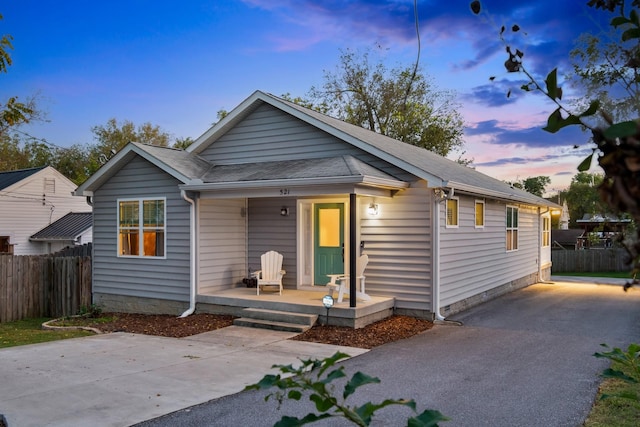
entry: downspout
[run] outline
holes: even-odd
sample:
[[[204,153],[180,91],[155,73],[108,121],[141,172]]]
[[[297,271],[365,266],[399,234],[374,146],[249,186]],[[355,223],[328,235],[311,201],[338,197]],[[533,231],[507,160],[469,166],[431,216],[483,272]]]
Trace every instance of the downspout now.
[[[194,200],[188,197],[185,190],[181,190],[181,197],[190,204],[190,304],[188,309],[179,316],[181,318],[187,317],[195,312],[196,304],[196,241],[195,218],[195,204]]]
[[[434,243],[432,249],[433,258],[432,295],[432,307],[435,321],[444,321],[445,319],[440,313],[440,204],[442,201],[446,201],[446,197],[440,198],[434,191],[433,198],[433,211],[434,213],[432,222],[433,238]]]

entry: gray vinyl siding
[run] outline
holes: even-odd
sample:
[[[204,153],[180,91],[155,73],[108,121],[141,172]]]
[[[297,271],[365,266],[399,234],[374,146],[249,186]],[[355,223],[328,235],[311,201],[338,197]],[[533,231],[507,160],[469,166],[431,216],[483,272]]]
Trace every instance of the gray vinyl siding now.
[[[484,292],[496,287],[537,272],[538,244],[538,235],[539,231],[536,207],[519,206],[518,250],[506,252],[506,203],[487,199],[485,203],[485,228],[475,228],[475,210],[474,205],[476,198],[460,196],[459,207],[459,228],[441,228],[441,254],[440,287],[441,293],[440,302],[443,307]],[[442,225],[446,219],[444,203],[440,206]]]
[[[199,210],[199,258],[199,269],[198,291],[208,293],[236,287],[242,285],[242,279],[247,277],[246,249],[247,245],[245,199],[202,199],[198,202]]]
[[[183,301],[189,301],[190,271],[190,234],[189,230],[190,206],[180,195],[178,188],[179,182],[143,159],[136,157],[121,169],[94,193],[93,262],[93,292],[99,293]],[[117,258],[117,200],[124,198],[139,198],[166,198],[166,259],[144,258]]]
[[[249,255],[248,266],[251,271],[259,270],[261,266],[260,256],[267,251],[274,250],[283,255],[283,268],[286,272],[283,281],[283,288],[296,289],[297,274],[296,205],[295,199],[289,198],[260,198],[248,200],[248,228],[249,244],[248,251]],[[280,211],[283,206],[289,207],[289,216],[281,216]]]
[[[391,199],[375,199],[379,207],[379,217],[369,218],[366,212],[370,199],[365,197],[361,204],[361,241],[365,242],[364,253],[369,255],[370,260],[365,272],[367,294],[396,297],[396,308],[423,310],[431,311],[432,291],[431,285],[432,267],[431,247],[432,243],[431,214],[429,191],[422,185],[401,192]]]
[[[345,155],[351,155],[375,167],[400,179],[406,179],[410,176],[399,168],[391,165],[323,131],[281,111],[267,104],[263,104],[228,132],[203,151],[200,156],[215,164],[237,164],[259,162],[333,157]]]

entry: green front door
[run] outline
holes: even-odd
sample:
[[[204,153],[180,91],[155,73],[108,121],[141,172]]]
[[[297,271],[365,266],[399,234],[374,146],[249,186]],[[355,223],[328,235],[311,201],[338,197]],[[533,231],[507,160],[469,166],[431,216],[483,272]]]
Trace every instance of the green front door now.
[[[323,203],[314,205],[314,285],[326,285],[329,281],[328,274],[340,274],[344,273],[344,203]]]

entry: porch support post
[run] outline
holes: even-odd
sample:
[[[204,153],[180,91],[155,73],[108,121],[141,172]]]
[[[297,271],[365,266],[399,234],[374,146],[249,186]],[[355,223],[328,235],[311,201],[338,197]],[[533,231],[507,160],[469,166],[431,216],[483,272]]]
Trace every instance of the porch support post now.
[[[356,194],[352,193],[350,194],[349,213],[349,278],[350,276],[349,284],[350,290],[349,297],[350,307],[355,308],[356,306],[356,296],[357,282],[356,273],[357,251],[358,243],[356,242],[357,236],[357,205],[356,207],[357,199]]]

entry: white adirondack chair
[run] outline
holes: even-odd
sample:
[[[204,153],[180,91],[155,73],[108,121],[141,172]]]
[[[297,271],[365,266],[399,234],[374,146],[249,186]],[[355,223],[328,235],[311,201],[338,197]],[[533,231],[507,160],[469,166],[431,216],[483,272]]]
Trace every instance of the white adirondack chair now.
[[[359,282],[360,290],[356,292],[356,298],[366,301],[370,300],[370,296],[365,293],[365,277],[364,272],[367,266],[369,260],[368,255],[364,254],[356,260],[356,278]],[[333,290],[338,289],[338,298],[337,302],[340,303],[343,301],[343,296],[350,293],[349,279],[349,275],[339,274],[332,274],[327,276],[330,277],[330,282],[326,285]]]
[[[278,286],[279,294],[282,295],[283,286],[282,283],[282,278],[286,272],[282,269],[283,259],[283,255],[275,251],[269,251],[261,255],[261,270],[254,272],[257,279],[257,295],[259,295],[261,286]]]

